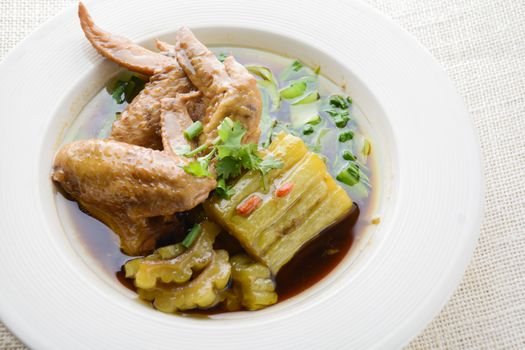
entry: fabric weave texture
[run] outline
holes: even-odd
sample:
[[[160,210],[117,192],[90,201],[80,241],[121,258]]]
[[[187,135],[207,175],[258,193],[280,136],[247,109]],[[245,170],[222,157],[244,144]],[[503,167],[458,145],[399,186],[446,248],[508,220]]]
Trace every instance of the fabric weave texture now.
[[[391,18],[418,39],[446,70],[466,104],[481,141],[485,181],[485,217],[479,242],[472,260],[461,283],[446,306],[418,337],[412,340],[406,349],[525,349],[525,71],[525,0],[365,0],[370,5]],[[69,5],[76,4],[77,0],[0,0],[0,61],[17,44],[40,25]],[[0,323],[0,349],[25,349],[27,348]],[[461,140],[447,140],[443,142],[454,142],[461,148]]]

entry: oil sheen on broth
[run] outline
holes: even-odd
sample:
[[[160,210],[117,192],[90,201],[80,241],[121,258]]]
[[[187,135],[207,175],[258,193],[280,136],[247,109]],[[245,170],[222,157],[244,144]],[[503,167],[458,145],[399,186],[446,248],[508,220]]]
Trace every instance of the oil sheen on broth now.
[[[332,271],[348,252],[356,236],[370,224],[370,214],[375,189],[373,185],[367,196],[363,196],[353,188],[338,182],[349,194],[354,203],[351,213],[340,222],[322,232],[316,239],[309,243],[286,265],[282,268],[276,278],[279,301],[283,301],[303,291],[317,282]],[[132,281],[124,279],[121,270],[122,265],[131,258],[120,251],[118,237],[102,223],[80,210],[76,202],[65,199],[61,194],[57,192],[58,211],[62,221],[67,223],[74,230],[66,230],[72,241],[79,242],[97,263],[107,272],[111,279],[118,280],[132,290]],[[102,138],[108,136],[116,113],[125,109],[126,103],[117,104],[104,88],[87,104],[69,129],[62,143],[79,139]],[[322,127],[311,135],[306,136],[299,132],[296,134],[311,144],[317,142],[321,148],[321,153],[326,159],[330,172],[335,177],[346,163],[341,156],[344,149],[351,148],[351,143],[342,143],[338,141],[339,130],[334,127]],[[233,47],[211,47],[216,54],[232,54],[241,64],[267,66],[277,76],[292,63],[292,59],[257,49]],[[321,97],[345,93],[341,88],[319,74],[319,83],[318,90]],[[366,119],[355,103],[350,106],[350,115],[356,132],[364,133]],[[289,107],[288,102],[283,102],[280,109],[275,112],[267,113],[272,119],[276,119],[284,125],[290,122]],[[376,184],[373,151],[370,157],[366,158],[363,169],[372,184]],[[185,226],[190,227],[196,221],[195,213],[181,215]],[[217,245],[235,246],[236,242],[219,237]],[[261,141],[267,137],[267,128],[262,127]],[[208,314],[221,312],[220,308],[203,311]],[[180,241],[183,237],[173,237],[172,241]],[[160,242],[164,245],[173,242]]]

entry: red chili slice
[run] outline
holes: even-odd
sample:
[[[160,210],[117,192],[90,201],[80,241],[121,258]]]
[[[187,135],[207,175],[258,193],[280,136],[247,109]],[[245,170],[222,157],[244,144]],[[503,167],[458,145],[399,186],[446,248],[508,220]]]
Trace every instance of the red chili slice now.
[[[277,189],[275,193],[277,197],[283,197],[287,195],[292,191],[294,187],[294,183],[292,182],[286,182],[288,183],[284,183],[282,186]]]
[[[236,209],[237,214],[241,215],[242,216],[248,216],[259,207],[262,202],[262,199],[258,196],[256,195],[252,195],[246,199],[237,206]]]

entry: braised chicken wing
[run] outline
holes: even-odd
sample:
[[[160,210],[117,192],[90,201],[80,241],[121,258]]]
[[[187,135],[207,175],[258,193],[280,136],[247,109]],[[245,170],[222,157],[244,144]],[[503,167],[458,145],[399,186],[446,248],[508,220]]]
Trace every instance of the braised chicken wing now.
[[[205,200],[216,185],[215,179],[208,177],[196,177],[185,172],[182,167],[188,164],[191,159],[180,156],[173,150],[192,146],[182,135],[185,126],[192,123],[190,117],[181,106],[179,100],[165,99],[162,102],[161,116],[163,128],[163,141],[166,146],[164,152],[109,139],[103,140],[81,140],[66,145],[61,148],[55,158],[52,178],[89,213],[107,225],[120,236],[122,250],[129,255],[139,255],[152,250],[157,239],[171,231],[176,223],[173,214],[191,209]]]
[[[160,134],[160,99],[165,98],[174,98],[180,93],[187,93],[195,89],[180,66],[175,58],[174,48],[169,48],[160,53],[150,51],[134,43],[129,39],[109,33],[95,25],[84,5],[79,3],[79,16],[82,28],[87,39],[100,54],[118,64],[132,71],[152,76],[144,88],[122,113],[119,119],[115,121],[112,127],[111,139],[149,148],[162,150],[162,142]],[[189,102],[188,110],[193,119],[201,119],[205,108],[199,99],[195,99]]]
[[[231,56],[221,63],[209,49],[198,40],[188,28],[183,27],[176,33],[176,50],[178,62],[194,85],[210,102],[203,118],[204,130],[200,137],[200,143],[211,142],[217,137],[217,126],[227,117],[240,122],[247,131],[242,142],[258,143],[260,133],[259,125],[262,111],[262,104],[261,95],[255,79],[246,69]]]

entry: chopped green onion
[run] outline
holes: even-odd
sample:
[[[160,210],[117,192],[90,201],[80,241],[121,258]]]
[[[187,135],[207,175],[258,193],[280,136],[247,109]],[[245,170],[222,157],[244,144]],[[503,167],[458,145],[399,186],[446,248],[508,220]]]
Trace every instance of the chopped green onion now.
[[[329,133],[330,133],[331,129],[327,128],[322,128],[317,135],[315,141],[314,145],[310,146],[310,149],[315,152],[319,153],[321,151],[322,147],[322,142],[325,136]]]
[[[235,192],[232,187],[228,186],[224,178],[220,178],[217,182],[217,187],[215,190],[215,194],[216,194],[221,198],[228,199],[232,197]]]
[[[301,62],[297,60],[294,60],[291,65],[292,70],[297,71],[299,71],[303,66]]]
[[[262,147],[264,148],[268,148],[272,141],[273,133],[274,130],[278,123],[278,121],[274,119],[268,128],[265,141],[262,143]]]
[[[280,75],[280,80],[284,81],[288,81],[293,78],[298,76],[300,71],[304,68],[303,64],[297,60],[294,60],[289,66],[284,69]]]
[[[335,125],[339,128],[345,128],[350,119],[348,110],[336,110],[332,109],[327,111],[326,111],[331,117],[334,122]]]
[[[336,177],[337,180],[349,186],[353,186],[359,183],[360,175],[360,171],[357,165],[355,164],[350,164],[347,168],[341,171]]]
[[[356,133],[354,137],[353,146],[353,151],[356,156],[358,160],[361,164],[366,164],[367,160],[368,157],[371,151],[371,145],[367,138],[363,135],[360,133]]]
[[[217,55],[217,58],[222,64],[228,56],[228,54],[224,52],[222,52]]]
[[[348,131],[341,133],[338,138],[339,142],[346,142],[353,139],[354,133],[351,131]]]
[[[272,112],[277,111],[280,107],[281,98],[276,84],[275,85],[272,81],[266,80],[258,80],[257,83],[258,87],[262,90],[265,91],[270,99],[271,103],[271,108],[268,109]]]
[[[307,124],[316,125],[320,124],[322,120],[320,116],[318,115],[317,114],[314,118],[307,122]]]
[[[292,103],[294,105],[305,104],[314,102],[318,100],[319,100],[320,96],[318,92],[315,91],[308,94],[303,97],[298,98],[297,100]]]
[[[320,65],[316,65],[318,66],[315,66],[313,70],[316,75],[319,75],[321,70],[321,66]]]
[[[299,127],[311,121],[316,121],[319,117],[318,105],[315,101],[314,103],[294,105],[290,105],[290,115],[292,126],[295,128]]]
[[[307,86],[307,82],[304,80],[300,80],[293,82],[287,87],[283,88],[280,92],[280,96],[285,99],[291,99],[296,98],[302,95],[306,90]]]
[[[350,97],[343,97],[340,95],[334,95],[330,98],[329,102],[331,106],[335,108],[348,109],[348,108],[352,103],[352,101]]]
[[[272,105],[270,111],[277,111],[280,106],[280,98],[278,88],[278,83],[274,75],[270,69],[266,67],[262,66],[254,65],[248,65],[244,67],[246,67],[249,72],[261,78],[263,80],[258,80],[257,83],[260,89],[265,91],[269,97],[271,101]]]
[[[339,128],[345,128],[349,120],[350,119],[348,115],[344,114],[340,114],[334,117],[333,118],[335,125]]]
[[[344,159],[350,161],[355,161],[356,159],[356,157],[349,151],[347,150],[343,152],[342,157]]]
[[[193,243],[200,233],[201,233],[202,229],[200,224],[195,224],[182,242],[182,244],[185,248],[189,248]]]
[[[115,115],[115,119],[117,120],[121,118],[122,112],[116,112]]]
[[[364,156],[368,156],[369,155],[371,151],[371,147],[370,143],[368,139],[364,139],[363,144],[362,153]]]
[[[314,130],[313,126],[311,124],[307,124],[307,126],[306,124],[303,130],[303,135],[308,135],[313,134]]]
[[[116,81],[116,86],[114,89],[112,93],[112,97],[117,103],[118,104],[123,104],[125,100],[124,93],[126,85],[126,82],[121,80]]]
[[[266,67],[262,66],[254,65],[246,65],[245,67],[249,72],[258,76],[264,80],[269,81],[276,85],[278,85],[278,83],[274,76],[274,75],[270,69]]]
[[[188,140],[192,140],[202,133],[203,129],[203,124],[199,121],[195,121],[184,131],[184,135]]]
[[[145,86],[146,78],[138,74],[129,72],[124,72],[119,74],[108,82],[106,85],[106,91],[110,94],[117,104],[121,104],[125,102],[130,103],[140,92]]]

